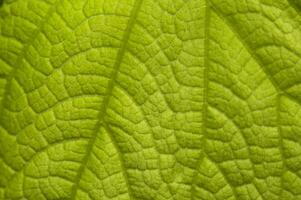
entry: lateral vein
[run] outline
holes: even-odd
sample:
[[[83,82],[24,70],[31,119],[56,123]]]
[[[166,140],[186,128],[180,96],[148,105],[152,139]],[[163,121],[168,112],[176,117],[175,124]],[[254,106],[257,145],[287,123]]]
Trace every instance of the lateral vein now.
[[[82,164],[79,169],[76,177],[74,183],[71,193],[71,200],[75,200],[79,186],[80,181],[85,170],[87,166],[88,161],[92,153],[95,142],[97,138],[97,135],[101,127],[103,126],[106,113],[107,107],[109,103],[116,80],[119,71],[128,43],[130,35],[139,11],[143,0],[136,0],[133,8],[131,12],[125,32],[122,39],[121,46],[117,53],[116,62],[114,63],[113,70],[110,81],[107,88],[105,97],[98,116],[99,120],[95,128],[95,132],[89,141],[86,154],[83,159]],[[113,141],[115,147],[119,151],[118,147],[116,146],[115,141]],[[109,132],[111,140],[115,140]],[[128,186],[128,190],[130,197],[130,190]],[[123,171],[126,180],[127,178],[124,173]]]

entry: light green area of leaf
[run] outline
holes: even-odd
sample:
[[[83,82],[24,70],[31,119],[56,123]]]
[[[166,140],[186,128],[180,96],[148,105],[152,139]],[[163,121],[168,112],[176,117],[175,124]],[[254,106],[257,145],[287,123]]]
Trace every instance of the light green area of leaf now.
[[[301,200],[301,4],[298,0],[5,0],[0,11],[0,200]]]

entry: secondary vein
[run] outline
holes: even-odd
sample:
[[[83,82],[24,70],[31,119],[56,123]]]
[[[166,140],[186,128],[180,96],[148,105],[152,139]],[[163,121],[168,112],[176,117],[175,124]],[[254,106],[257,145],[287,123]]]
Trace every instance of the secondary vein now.
[[[23,59],[25,59],[25,54],[32,45],[37,38],[37,36],[41,33],[41,29],[44,24],[48,21],[52,14],[56,12],[56,8],[61,2],[60,0],[56,0],[52,5],[49,5],[47,12],[44,17],[40,22],[41,23],[36,24],[36,27],[31,34],[32,36],[23,46],[21,50],[21,53],[17,56],[16,65],[8,74],[1,77],[4,78],[8,81],[7,82],[4,89],[2,101],[0,103],[0,113],[4,113],[4,109],[5,109],[4,103],[7,102],[9,94],[9,90],[11,86],[12,82],[15,78],[16,73],[19,69],[22,64]],[[6,130],[7,131],[5,127],[0,122],[0,126]]]
[[[204,57],[204,69],[203,73],[204,73],[203,91],[203,95],[202,116],[203,120],[202,129],[201,127],[204,141],[206,130],[206,122],[208,106],[207,100],[208,86],[208,68],[210,63],[209,58],[209,50],[210,24],[210,5],[208,1],[208,0],[205,1],[206,4],[205,11],[204,38],[204,50],[205,48]],[[208,157],[205,152],[202,148],[200,155],[200,157],[196,165],[195,172],[192,182],[191,191],[191,198],[194,199],[195,185],[195,180],[197,176],[198,170],[199,165],[201,164],[202,158],[204,155]]]
[[[94,134],[89,141],[86,154],[83,159],[82,164],[79,169],[76,177],[74,183],[71,193],[71,200],[74,200],[77,194],[77,193],[79,186],[80,181],[85,170],[87,166],[88,161],[92,153],[93,149],[93,147],[97,138],[97,135],[101,127],[103,126],[107,108],[109,103],[116,80],[122,61],[127,48],[128,43],[130,35],[139,11],[143,0],[136,0],[135,2],[129,18],[128,23],[126,28],[122,39],[121,46],[117,54],[116,60],[113,67],[113,71],[111,75],[111,79],[108,85],[102,106],[101,107],[98,118],[99,118],[98,122],[95,128],[95,132]],[[116,144],[116,142],[113,142],[115,147],[118,151],[119,153],[119,149]],[[109,133],[108,133],[112,141],[115,138]],[[128,191],[130,195],[130,190],[128,187]],[[123,173],[125,177],[125,172],[123,172]],[[122,159],[121,162],[123,162]]]

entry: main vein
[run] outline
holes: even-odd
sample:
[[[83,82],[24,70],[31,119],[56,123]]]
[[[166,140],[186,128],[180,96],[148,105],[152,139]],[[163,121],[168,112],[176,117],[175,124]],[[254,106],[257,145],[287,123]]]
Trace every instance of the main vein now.
[[[109,83],[106,91],[106,95],[102,104],[99,114],[98,119],[99,119],[97,125],[96,125],[94,134],[89,141],[87,146],[87,150],[85,155],[82,161],[82,164],[79,169],[76,177],[74,183],[71,193],[71,200],[75,199],[79,186],[80,181],[85,170],[87,166],[88,161],[92,153],[95,142],[100,129],[103,126],[107,108],[109,103],[116,80],[122,61],[127,48],[128,43],[130,35],[143,0],[136,0],[135,2],[129,18],[128,23],[126,28],[122,39],[121,46],[118,52]],[[111,139],[115,139],[108,133],[109,134]],[[119,149],[118,148],[114,142],[116,148]]]

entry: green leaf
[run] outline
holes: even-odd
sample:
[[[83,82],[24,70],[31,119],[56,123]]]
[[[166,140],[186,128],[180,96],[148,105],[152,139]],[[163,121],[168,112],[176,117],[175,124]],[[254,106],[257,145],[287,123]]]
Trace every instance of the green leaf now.
[[[301,5],[299,0],[99,0],[5,0],[0,8],[0,200],[210,200],[301,200]]]

